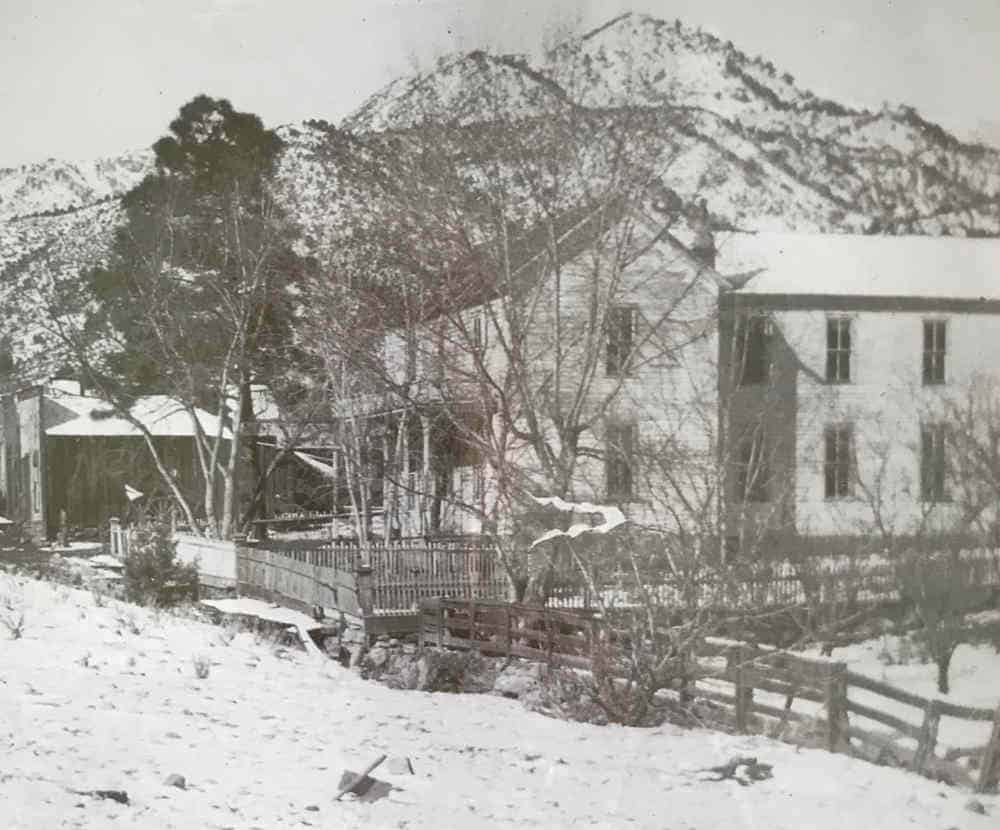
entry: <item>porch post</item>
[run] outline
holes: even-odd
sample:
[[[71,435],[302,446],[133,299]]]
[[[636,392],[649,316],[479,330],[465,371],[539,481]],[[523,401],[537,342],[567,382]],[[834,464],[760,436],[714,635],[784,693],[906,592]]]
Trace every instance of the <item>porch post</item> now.
[[[420,479],[420,492],[418,501],[420,521],[420,530],[422,534],[426,532],[427,526],[427,520],[426,511],[431,462],[430,454],[431,450],[431,435],[430,420],[428,416],[421,414],[422,453],[422,467]]]

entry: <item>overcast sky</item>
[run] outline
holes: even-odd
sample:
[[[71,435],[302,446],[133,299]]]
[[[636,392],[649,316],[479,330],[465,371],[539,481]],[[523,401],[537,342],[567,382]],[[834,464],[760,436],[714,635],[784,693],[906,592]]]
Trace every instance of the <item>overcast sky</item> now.
[[[816,93],[850,105],[878,107],[885,101],[909,104],[963,138],[1000,142],[1000,0],[589,0],[169,0],[0,0],[0,167],[48,158],[83,159],[149,146],[165,129],[181,105],[199,92],[229,98],[237,108],[257,112],[270,126],[317,117],[336,122],[391,79],[448,51],[493,46],[509,51],[532,51],[547,32],[571,22],[588,29],[629,8],[710,30],[750,54],[761,54]]]

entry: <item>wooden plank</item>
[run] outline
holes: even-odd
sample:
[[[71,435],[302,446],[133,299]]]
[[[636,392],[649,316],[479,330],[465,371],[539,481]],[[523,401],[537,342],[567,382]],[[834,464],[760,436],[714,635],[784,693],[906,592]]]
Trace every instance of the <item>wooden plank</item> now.
[[[849,685],[858,687],[923,710],[927,705],[929,699],[898,688],[887,683],[875,680],[871,678],[848,670],[847,677]]]
[[[805,687],[782,681],[776,681],[764,676],[758,671],[746,672],[747,681],[753,688],[774,693],[803,699],[819,703],[825,703],[827,697],[816,689]]]
[[[726,704],[731,706],[735,706],[736,700],[735,695],[710,689],[706,689],[701,687],[696,684],[695,689],[696,696],[702,697],[707,699]]]
[[[970,721],[988,722],[992,720],[994,715],[994,710],[983,707],[979,707],[965,706],[951,702],[937,700],[941,715],[944,715]]]
[[[806,714],[785,708],[776,707],[753,700],[751,706],[752,711],[758,713],[765,714],[776,718],[792,720],[802,722],[813,720],[814,718]]]
[[[848,699],[846,707],[847,711],[886,725],[907,736],[916,740],[920,740],[920,732],[919,728],[896,717]]]

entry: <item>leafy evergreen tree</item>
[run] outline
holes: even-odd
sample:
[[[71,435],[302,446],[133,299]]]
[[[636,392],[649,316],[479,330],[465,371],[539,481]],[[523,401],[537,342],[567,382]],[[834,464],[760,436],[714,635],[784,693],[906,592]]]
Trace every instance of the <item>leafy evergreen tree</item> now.
[[[181,562],[176,557],[176,543],[173,539],[169,525],[163,521],[139,526],[132,537],[129,554],[125,561],[124,574],[126,597],[129,601],[162,607],[198,599],[199,587],[197,566]]]
[[[251,420],[250,385],[265,381],[276,368],[284,372],[294,349],[291,326],[296,293],[289,287],[301,278],[310,265],[294,251],[296,232],[272,197],[271,181],[283,142],[254,115],[235,110],[229,101],[201,95],[183,106],[168,135],[155,142],[156,169],[122,199],[127,219],[117,234],[110,263],[85,275],[86,329],[79,351],[87,381],[123,414],[139,396],[151,392],[167,393],[189,411],[197,435],[196,454],[202,481],[199,510],[159,464],[172,494],[190,523],[200,512],[211,535],[227,537],[233,533],[237,502],[236,484],[246,421]],[[222,416],[215,434],[206,434],[194,413],[199,407]]]

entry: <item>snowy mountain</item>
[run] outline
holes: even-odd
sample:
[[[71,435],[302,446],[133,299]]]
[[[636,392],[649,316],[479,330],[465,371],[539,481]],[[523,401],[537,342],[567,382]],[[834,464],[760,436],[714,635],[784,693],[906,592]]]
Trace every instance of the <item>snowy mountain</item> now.
[[[73,208],[83,207],[125,192],[138,183],[152,167],[152,153],[148,151],[135,151],[116,157],[76,163],[52,159],[15,168],[0,168],[0,222],[42,214],[57,214]]]
[[[877,112],[853,109],[815,96],[763,58],[747,56],[733,44],[694,28],[628,13],[580,37],[569,40],[543,59],[475,51],[443,58],[429,71],[397,79],[367,100],[337,128],[319,120],[279,128],[286,147],[277,171],[277,193],[302,230],[306,246],[320,256],[334,241],[337,214],[351,208],[338,184],[337,155],[346,134],[419,127],[429,112],[445,113],[452,123],[487,125],[494,116],[488,106],[498,87],[524,118],[545,117],[548,105],[559,100],[606,113],[641,108],[684,113],[683,119],[670,121],[675,158],[663,180],[684,201],[704,198],[717,224],[741,229],[977,235],[1000,235],[1000,150],[962,142],[906,106],[887,106]],[[120,212],[113,198],[134,186],[151,167],[152,153],[146,150],[90,163],[45,162],[0,171],[0,300],[15,298],[27,320],[34,305],[25,299],[106,256]],[[50,341],[27,326],[12,326],[9,314],[7,337],[18,339],[31,355],[48,355]],[[567,73],[567,67],[585,68],[581,74]]]
[[[526,56],[492,55],[481,52],[443,58],[433,70],[394,81],[363,104],[342,126],[357,131],[416,126],[428,109],[445,110],[464,123],[488,122],[490,91],[502,84],[509,99],[530,99],[538,109],[524,115],[544,115],[545,95],[596,108],[671,106],[684,109],[692,118],[672,173],[674,190],[705,196],[714,214],[745,228],[837,231],[860,230],[965,235],[1000,234],[1000,151],[961,142],[908,106],[886,107],[877,112],[853,109],[816,96],[762,58],[747,56],[732,43],[695,29],[643,15],[626,14],[560,47],[550,57],[534,64]],[[578,51],[571,65],[592,68],[584,85],[575,77],[564,77],[561,52]],[[524,94],[532,86],[545,94]]]

